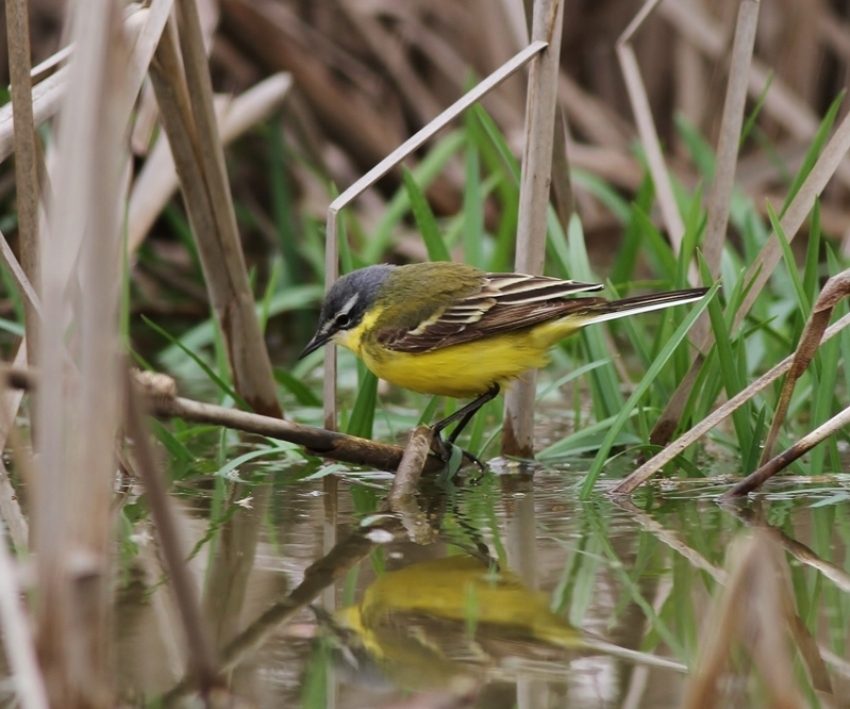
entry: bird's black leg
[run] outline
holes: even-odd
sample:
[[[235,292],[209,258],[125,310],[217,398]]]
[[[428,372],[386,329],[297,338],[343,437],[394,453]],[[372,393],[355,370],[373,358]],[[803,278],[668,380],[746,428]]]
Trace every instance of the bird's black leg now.
[[[456,440],[464,428],[479,409],[498,395],[500,391],[500,384],[494,383],[486,392],[451,415],[435,423],[433,427],[434,434],[436,438],[440,438],[440,433],[448,426],[457,421],[459,422],[448,438],[448,443],[453,445]]]

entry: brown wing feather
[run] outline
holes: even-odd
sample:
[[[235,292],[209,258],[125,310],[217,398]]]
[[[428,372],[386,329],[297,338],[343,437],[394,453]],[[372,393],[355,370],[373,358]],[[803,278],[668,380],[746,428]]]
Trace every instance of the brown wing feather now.
[[[487,274],[479,290],[449,305],[428,321],[422,323],[414,329],[385,329],[377,333],[378,342],[388,349],[402,352],[421,353],[531,326],[560,317],[572,311],[607,301],[599,298],[569,298],[576,293],[599,290],[602,285],[520,274]]]

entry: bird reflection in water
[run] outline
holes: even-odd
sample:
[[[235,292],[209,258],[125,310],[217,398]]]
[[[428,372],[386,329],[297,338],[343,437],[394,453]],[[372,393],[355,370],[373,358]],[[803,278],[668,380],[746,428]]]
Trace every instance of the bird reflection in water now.
[[[564,679],[566,664],[583,644],[582,634],[550,610],[548,595],[527,589],[511,571],[502,571],[466,554],[421,562],[381,576],[367,587],[359,604],[340,609],[333,617],[318,610],[320,622],[332,639],[339,679],[384,689],[467,691],[471,684],[488,679],[511,680],[524,676]]]

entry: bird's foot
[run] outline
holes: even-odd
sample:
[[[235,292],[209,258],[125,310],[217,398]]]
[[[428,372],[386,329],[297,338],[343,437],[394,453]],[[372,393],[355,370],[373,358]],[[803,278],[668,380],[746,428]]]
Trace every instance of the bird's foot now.
[[[455,445],[452,440],[447,441],[442,438],[439,433],[436,433],[432,442],[432,450],[443,459],[452,475],[462,467],[464,458],[478,466],[482,473],[486,472],[486,468],[482,461],[476,456],[470,452]]]

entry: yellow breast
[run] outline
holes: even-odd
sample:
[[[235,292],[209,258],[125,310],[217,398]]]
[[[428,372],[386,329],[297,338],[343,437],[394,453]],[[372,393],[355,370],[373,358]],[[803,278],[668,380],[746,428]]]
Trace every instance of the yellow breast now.
[[[478,397],[496,384],[503,386],[522,375],[527,370],[543,366],[549,362],[548,350],[556,342],[577,329],[577,324],[564,321],[553,321],[525,330],[515,331],[421,353],[409,353],[386,350],[367,336],[379,313],[370,313],[357,328],[336,334],[335,341],[356,353],[378,377],[398,386],[422,393],[460,398]]]

